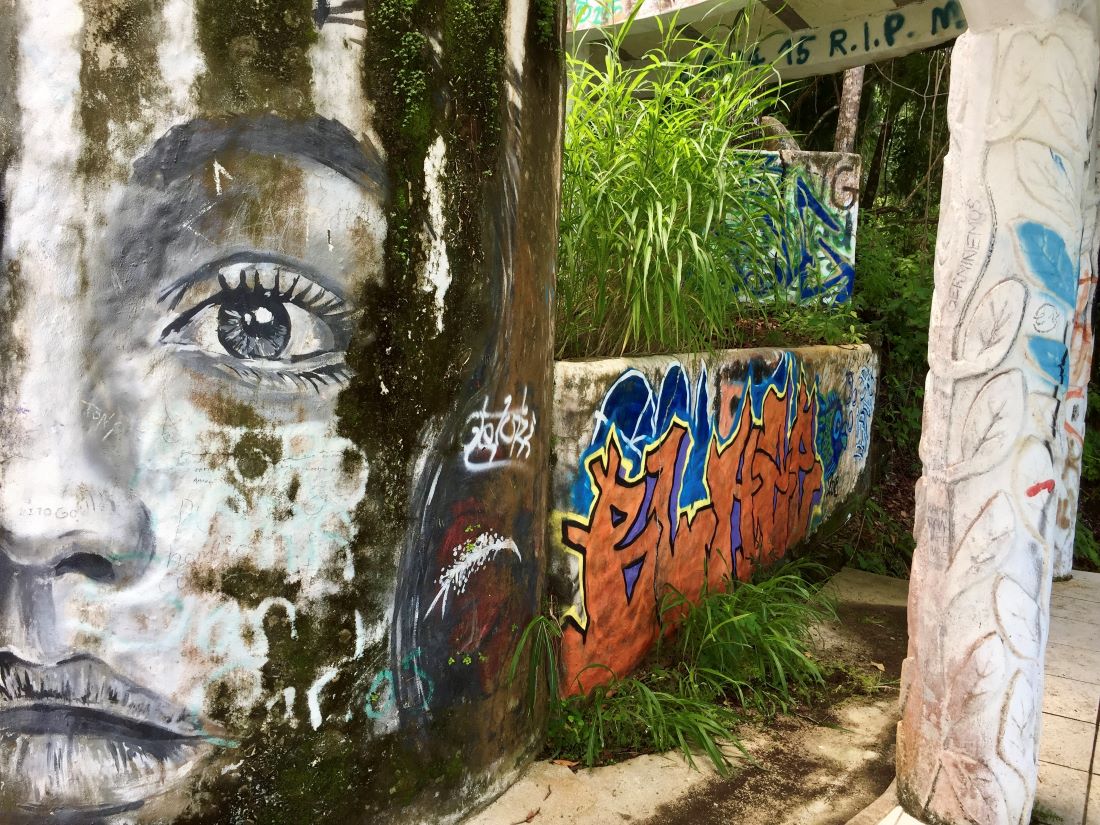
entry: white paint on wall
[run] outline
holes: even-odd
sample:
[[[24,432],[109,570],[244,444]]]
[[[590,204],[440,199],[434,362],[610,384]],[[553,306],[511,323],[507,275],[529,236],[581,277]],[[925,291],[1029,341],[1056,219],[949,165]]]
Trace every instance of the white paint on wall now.
[[[196,33],[196,14],[194,0],[166,0],[163,7],[163,25],[166,32],[170,32],[171,36],[160,38],[158,46],[158,66],[168,94],[167,117],[172,120],[180,120],[194,116],[193,85],[205,64],[198,47]]]
[[[75,295],[80,275],[72,261],[58,260],[53,246],[39,243],[42,226],[51,226],[56,234],[82,230],[83,207],[75,191],[70,187],[58,188],[54,184],[72,177],[83,143],[77,127],[80,98],[80,59],[79,44],[84,18],[80,3],[75,0],[44,4],[22,1],[16,14],[23,28],[19,39],[17,99],[21,117],[22,139],[17,159],[8,171],[9,188],[6,198],[10,215],[5,241],[5,258],[21,257],[22,266],[41,267],[51,277],[41,279],[45,288],[58,290],[58,298]],[[52,268],[61,267],[66,276],[59,278],[53,275]],[[36,282],[34,271],[25,273],[29,282]]]
[[[446,614],[447,602],[452,595],[463,594],[472,576],[503,553],[511,552],[522,562],[522,556],[515,541],[490,531],[480,534],[476,538],[452,548],[451,553],[453,560],[451,564],[440,576],[438,580],[439,588],[435,597],[425,613],[427,617],[439,603],[441,616]]]
[[[472,473],[502,468],[530,459],[537,426],[537,416],[528,404],[528,391],[525,387],[517,405],[511,394],[505,397],[502,408],[490,410],[488,397],[483,400],[482,408],[467,417],[467,438],[463,451],[466,469]]]
[[[310,724],[314,730],[318,729],[324,721],[319,701],[320,691],[339,674],[336,668],[329,668],[322,673],[309,689],[307,695],[307,704],[310,716]]]
[[[316,41],[308,53],[312,71],[312,92],[314,108],[319,116],[340,121],[359,137],[365,138],[376,146],[382,145],[372,125],[372,107],[363,92],[363,29],[351,22],[329,22],[319,30]],[[362,10],[340,11],[341,20],[361,22],[365,16]]]
[[[443,195],[443,180],[446,164],[446,147],[442,136],[438,136],[429,149],[424,161],[425,189],[428,201],[428,225],[422,238],[427,252],[423,288],[434,292],[437,330],[443,331],[445,299],[451,280],[446,240]]]
[[[525,54],[525,44],[530,4],[530,0],[509,0],[504,24],[505,28],[506,50],[511,67],[515,74],[516,82],[507,84],[510,101],[515,105],[521,105],[521,97],[519,93],[519,82],[523,74]]]
[[[80,58],[79,47],[83,16],[79,0],[62,0],[52,4],[20,3],[15,18],[21,27],[18,56],[18,84],[15,95],[21,118],[21,138],[15,159],[5,174],[7,214],[3,259],[19,261],[21,275],[32,310],[21,318],[37,317],[32,325],[18,318],[11,329],[3,331],[21,344],[28,354],[20,377],[3,390],[25,413],[8,422],[12,430],[0,447],[0,462],[10,468],[18,464],[33,470],[34,489],[65,489],[72,472],[80,473],[81,457],[74,449],[79,434],[42,415],[45,408],[56,406],[78,420],[83,410],[77,398],[59,397],[59,388],[80,387],[81,363],[70,323],[50,308],[59,304],[73,305],[79,292],[82,260],[76,240],[84,234],[85,210],[77,187],[56,185],[73,178],[82,147],[78,123]],[[0,483],[0,517],[4,524],[15,524],[24,490]],[[37,642],[29,634],[13,628],[8,647],[34,655]],[[71,452],[68,464],[58,460],[40,460],[54,452]]]

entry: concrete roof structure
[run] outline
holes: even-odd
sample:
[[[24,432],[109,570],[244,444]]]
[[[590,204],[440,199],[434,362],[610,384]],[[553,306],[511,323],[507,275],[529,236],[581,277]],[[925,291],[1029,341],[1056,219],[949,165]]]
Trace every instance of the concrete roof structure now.
[[[754,60],[773,62],[785,79],[825,74],[905,54],[947,42],[966,30],[966,20],[958,0],[760,0],[754,4],[746,0],[573,0],[571,22],[574,46],[602,38],[637,10],[637,18],[624,47],[631,54],[641,53],[656,41],[659,24],[675,18],[678,25],[688,25],[700,31],[743,24],[747,15],[749,42],[755,43]]]

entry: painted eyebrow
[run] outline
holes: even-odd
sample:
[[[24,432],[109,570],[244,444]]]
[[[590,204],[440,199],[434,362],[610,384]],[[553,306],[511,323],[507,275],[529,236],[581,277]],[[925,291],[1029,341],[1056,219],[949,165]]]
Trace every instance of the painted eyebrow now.
[[[347,127],[335,120],[316,117],[300,121],[292,121],[268,114],[256,117],[239,117],[216,120],[196,119],[172,128],[159,139],[149,151],[135,162],[131,183],[162,188],[202,167],[217,153],[232,149],[250,153],[305,158],[333,170],[367,189],[384,201],[388,194],[386,169],[377,148],[356,138]]]

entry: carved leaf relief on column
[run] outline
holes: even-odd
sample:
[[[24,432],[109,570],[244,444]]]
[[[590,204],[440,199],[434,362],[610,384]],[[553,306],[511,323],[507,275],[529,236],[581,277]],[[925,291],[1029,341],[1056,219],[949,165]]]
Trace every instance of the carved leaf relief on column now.
[[[1052,545],[1068,438],[1061,433],[1077,364],[1072,324],[1080,300],[1082,260],[1095,256],[1083,211],[1087,181],[1091,181],[1089,140],[1100,54],[1091,24],[1064,13],[1053,21],[965,34],[955,46],[949,114],[952,136],[945,172],[929,350],[929,375],[921,453],[925,467],[914,531],[918,543],[911,586],[909,656],[903,670],[903,710],[898,742],[899,797],[916,818],[956,825],[1022,825],[1029,820],[1037,776],[1036,756]]]

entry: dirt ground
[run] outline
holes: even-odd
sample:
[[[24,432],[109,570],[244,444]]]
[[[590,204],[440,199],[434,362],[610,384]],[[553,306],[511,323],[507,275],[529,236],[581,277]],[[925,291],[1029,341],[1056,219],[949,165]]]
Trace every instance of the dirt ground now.
[[[839,610],[840,624],[829,629],[829,646],[822,656],[825,661],[838,660],[853,672],[877,671],[876,663],[883,667],[881,688],[833,703],[828,692],[820,701],[773,723],[763,732],[754,752],[760,766],[748,766],[729,779],[713,779],[687,798],[660,807],[653,815],[639,821],[656,825],[694,825],[736,822],[740,825],[842,825],[884,793],[894,779],[894,743],[900,673],[907,638],[904,608],[881,605],[843,604]]]

